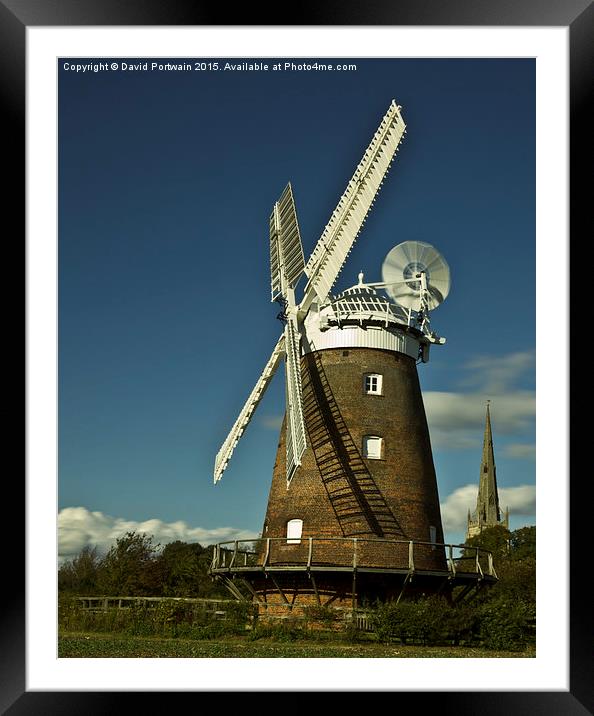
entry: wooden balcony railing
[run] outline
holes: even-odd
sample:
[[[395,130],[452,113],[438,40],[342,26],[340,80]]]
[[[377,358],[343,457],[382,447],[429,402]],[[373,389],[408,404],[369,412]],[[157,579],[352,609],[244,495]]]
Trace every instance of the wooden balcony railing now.
[[[285,568],[300,569],[325,568],[330,569],[403,569],[412,572],[419,570],[432,554],[437,553],[452,578],[459,574],[475,574],[480,578],[487,576],[497,579],[491,552],[482,548],[411,540],[317,537],[306,537],[298,540],[283,538],[263,538],[255,540],[239,540],[220,543],[215,546],[211,568],[212,574]]]

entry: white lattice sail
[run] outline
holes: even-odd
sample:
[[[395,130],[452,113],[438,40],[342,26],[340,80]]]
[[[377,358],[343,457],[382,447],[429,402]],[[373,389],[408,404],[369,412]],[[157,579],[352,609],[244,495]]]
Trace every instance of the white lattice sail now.
[[[356,239],[397,150],[399,144],[405,132],[405,125],[398,106],[393,100],[365,153],[305,266],[305,272],[309,279],[301,306],[306,311],[312,301],[317,300],[322,303],[327,297]]]
[[[293,315],[288,321],[285,328],[286,376],[287,411],[286,422],[286,459],[287,484],[289,484],[297,467],[301,464],[301,460],[306,448],[306,431],[303,412],[302,385],[300,363],[300,343],[298,329]]]
[[[305,263],[301,239],[292,189],[290,182],[274,206],[270,218],[270,252],[271,274],[271,300],[275,301],[280,295],[285,295],[287,287],[294,288],[303,271]]]
[[[220,449],[215,459],[214,482],[218,481],[226,468],[233,452],[238,442],[246,428],[253,414],[272,378],[284,353],[285,337],[281,335],[264,369],[232,428]]]

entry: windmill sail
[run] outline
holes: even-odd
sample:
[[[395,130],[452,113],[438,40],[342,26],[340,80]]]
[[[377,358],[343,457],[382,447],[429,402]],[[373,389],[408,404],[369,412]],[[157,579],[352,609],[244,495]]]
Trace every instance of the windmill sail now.
[[[270,219],[270,251],[271,273],[271,300],[274,301],[281,295],[285,297],[287,287],[294,288],[303,271],[305,263],[302,245],[291,184],[289,183],[274,206]]]
[[[351,249],[391,163],[405,130],[399,107],[393,101],[383,119],[330,219],[307,264],[305,262],[292,189],[290,182],[274,206],[270,218],[271,301],[282,298],[286,323],[284,333],[279,339],[265,368],[216,457],[214,475],[215,483],[220,479],[242,434],[245,430],[284,353],[286,357],[287,435],[286,475],[288,484],[299,466],[307,445],[303,408],[300,341],[302,321],[314,300],[322,302],[326,299]],[[303,271],[309,278],[300,306],[295,303],[295,287]]]
[[[405,131],[405,125],[398,106],[393,100],[390,106],[331,217],[309,259],[304,270],[309,279],[300,308],[306,311],[314,300],[325,301],[352,247],[392,161],[395,153]]]
[[[214,479],[215,483],[220,479],[240,438],[245,430],[253,414],[272,378],[284,353],[285,337],[281,335],[262,373],[231,430],[217,454],[215,461]]]
[[[299,333],[296,319],[293,314],[289,319],[285,327],[286,375],[287,414],[286,423],[287,436],[286,443],[287,447],[286,462],[287,484],[289,484],[297,468],[301,463],[301,459],[306,448],[306,436],[303,409],[302,387],[300,359]]]

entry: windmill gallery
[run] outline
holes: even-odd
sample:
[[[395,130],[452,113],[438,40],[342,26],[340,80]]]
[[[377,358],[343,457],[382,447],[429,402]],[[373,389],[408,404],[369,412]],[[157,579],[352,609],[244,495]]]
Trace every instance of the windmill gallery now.
[[[330,293],[400,146],[407,129],[399,105],[392,101],[309,259],[305,261],[291,184],[285,188],[270,215],[271,300],[281,303],[282,332],[263,371],[217,455],[214,474],[215,483],[221,478],[234,450],[281,361],[285,361],[286,405],[261,539],[249,543],[235,542],[216,545],[211,571],[238,598],[249,598],[263,605],[355,605],[362,600],[395,599],[423,593],[450,595],[457,585],[459,598],[497,580],[490,553],[476,548],[471,559],[456,553],[456,547],[444,544],[436,476],[416,364],[429,362],[430,346],[446,343],[432,328],[429,315],[449,295],[450,275],[446,261],[431,244],[407,240],[391,249],[382,265],[382,282],[367,282],[360,272],[357,284],[335,296]],[[307,281],[298,300],[297,284],[304,273]]]

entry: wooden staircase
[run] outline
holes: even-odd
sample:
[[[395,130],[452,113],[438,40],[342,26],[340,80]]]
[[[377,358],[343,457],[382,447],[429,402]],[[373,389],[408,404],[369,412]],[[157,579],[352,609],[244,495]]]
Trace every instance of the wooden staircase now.
[[[382,538],[407,538],[376,484],[341,414],[328,381],[319,352],[306,354],[303,381],[304,415],[310,443],[323,483],[344,536],[372,535]]]

